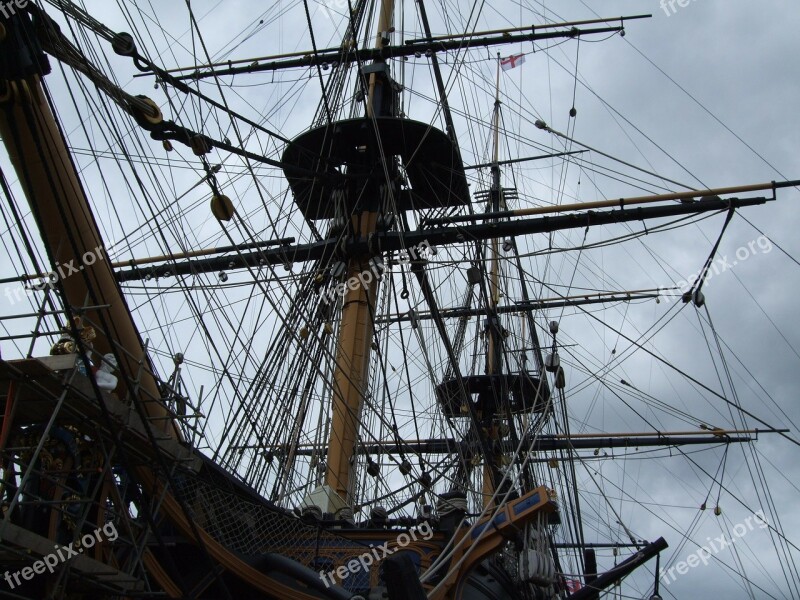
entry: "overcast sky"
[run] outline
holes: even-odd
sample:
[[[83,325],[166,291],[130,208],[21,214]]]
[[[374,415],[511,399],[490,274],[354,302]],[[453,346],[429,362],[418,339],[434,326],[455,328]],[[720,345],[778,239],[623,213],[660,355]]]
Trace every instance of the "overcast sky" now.
[[[800,178],[800,35],[800,3],[787,0],[693,0],[662,7],[657,0],[570,1],[486,6],[485,28],[542,22],[528,7],[550,11],[567,20],[651,13],[653,18],[628,23],[626,37],[581,44],[575,104],[579,118],[569,124],[573,79],[556,62],[574,67],[576,44],[563,44],[546,56],[529,54],[525,65],[504,78],[504,93],[561,132],[569,129],[576,140],[696,189]],[[741,212],[772,241],[759,244],[760,233],[739,216],[733,218],[718,252],[736,265],[713,277],[705,288],[709,312],[718,333],[734,354],[727,354],[741,405],[774,426],[789,426],[781,412],[800,423],[797,398],[800,387],[800,326],[796,295],[800,287],[800,267],[776,246],[800,258],[799,189],[779,190],[777,202]],[[674,553],[707,492],[713,508],[719,488],[682,457],[671,460],[592,463],[591,467],[614,482],[625,481],[626,489],[644,505],[623,502],[613,487],[604,488],[637,538],[667,538],[673,562],[688,558],[697,548],[690,543]],[[593,250],[585,258],[604,268],[579,272],[574,285],[605,285],[605,289],[639,289],[674,286],[700,269],[722,227],[722,216],[673,233],[653,235],[625,250]],[[610,379],[626,378],[633,386],[715,425],[731,426],[728,407],[710,398],[696,399],[697,390],[658,362],[641,353],[613,370]],[[793,543],[800,543],[796,482],[800,476],[799,447],[777,437],[763,436],[756,446],[785,532]],[[719,379],[694,308],[689,306],[653,342],[668,360],[716,391],[720,389]],[[727,532],[759,508],[769,511],[763,491],[753,484],[740,449],[731,448],[723,482],[744,499],[747,509],[722,492],[723,518],[706,511],[692,537],[701,543]],[[610,363],[610,350],[628,347],[625,342],[578,311],[564,312],[563,336],[582,345],[568,360],[570,382],[583,379],[576,361],[595,359],[594,367]],[[211,56],[226,46],[233,34],[248,27],[262,3],[193,1]],[[631,409],[598,385],[576,395],[570,406],[579,430],[625,431]],[[698,566],[661,591],[665,598],[748,598],[740,582],[721,565]],[[724,550],[716,557],[732,566],[741,558],[753,578],[776,598],[794,597],[787,588],[773,585],[752,563],[759,561],[775,582],[783,578],[768,535],[760,530],[747,533],[739,542],[741,557]],[[289,26],[270,25],[231,53],[231,59],[307,49],[306,23],[295,9]],[[571,171],[565,201],[636,196],[642,192],[629,184],[583,176]],[[672,305],[667,301],[614,310],[602,318],[632,337],[652,326]],[[269,124],[290,138],[306,128],[317,103],[300,101],[289,110],[278,111]],[[311,6],[318,46],[336,45],[336,2]],[[188,48],[191,44],[184,5],[159,6],[158,21]],[[289,83],[236,90],[248,103],[237,101],[237,109],[251,117],[265,99],[292,89]],[[127,61],[114,59],[122,71],[117,77],[129,92],[149,94],[162,103],[150,80],[130,78],[135,71]],[[115,7],[97,1],[87,3],[94,16],[114,30],[127,29]],[[104,203],[96,208],[108,236],[121,234],[112,204]],[[553,138],[509,116],[508,130],[519,128],[542,144],[557,144]],[[178,172],[169,187],[186,190],[198,180],[197,172]],[[162,54],[165,67],[188,66],[188,54],[173,46],[174,55]],[[623,234],[624,228],[593,229],[585,238],[591,243]],[[713,473],[721,463],[722,451],[698,455],[696,460]],[[584,237],[581,230],[557,238],[557,245],[578,245]],[[79,128],[71,108],[62,107],[68,132]],[[581,470],[582,483],[590,496],[598,496],[590,475]],[[0,277],[20,272],[17,265],[0,266]],[[643,594],[647,589],[647,577],[640,573],[634,581]],[[0,298],[0,315],[19,311]],[[164,36],[153,27],[157,47],[165,47]],[[604,553],[600,568],[610,568],[614,560]],[[555,267],[547,273],[569,279]],[[54,75],[52,88],[64,92]],[[491,79],[492,66],[481,65]],[[754,598],[771,597],[755,590]],[[428,80],[420,83],[432,95]],[[676,525],[672,530],[657,516]],[[530,53],[530,43],[518,49]],[[589,503],[603,507],[597,497]]]
[[[603,15],[653,12],[652,20],[630,24],[625,43],[607,43],[586,52],[582,71],[599,95],[649,136],[707,186],[724,186],[779,179],[796,179],[800,168],[797,149],[800,139],[800,118],[790,110],[800,99],[797,27],[800,23],[800,4],[787,1],[761,2],[716,2],[696,0],[668,15],[654,2],[585,2]],[[705,288],[709,310],[721,336],[793,419],[797,418],[799,315],[794,295],[800,283],[799,267],[775,249],[768,253],[758,253],[711,281]],[[785,531],[796,544],[797,447],[776,438],[763,437],[757,447],[777,468],[766,467],[775,505],[783,510]],[[649,462],[632,476],[659,504],[696,507],[698,495],[686,492],[707,487],[682,460],[676,460],[648,469]],[[779,193],[779,202],[741,212],[794,258],[799,254],[797,203],[800,197],[796,188]],[[677,364],[718,390],[702,337],[692,331],[698,320],[692,316],[659,338],[659,348]],[[697,229],[688,228],[687,235],[663,236],[647,242],[669,257],[684,279],[698,270],[723,222],[718,217],[702,237]],[[664,597],[689,598],[719,597],[745,598],[750,596],[719,567],[712,571],[700,565],[661,591]],[[608,116],[599,107],[595,118],[584,118],[575,137],[641,165],[628,139],[618,134],[609,135]],[[737,216],[728,229],[719,252],[733,260],[737,250],[760,235]],[[777,574],[775,553],[763,532],[748,533],[739,543]],[[724,480],[739,480],[741,497],[755,503],[756,489],[750,489],[740,450],[729,453],[735,465]],[[702,544],[726,531],[726,525],[707,511],[701,518],[701,526],[694,538]],[[772,423],[784,422],[753,397],[745,383],[737,382],[741,403]],[[657,521],[636,521],[646,537],[664,535],[674,550],[681,540]],[[666,386],[648,389],[692,412],[698,405],[691,394],[679,397]],[[662,156],[656,163],[659,174],[696,186],[679,167]],[[728,528],[742,521],[748,514],[723,494],[722,505]],[[687,524],[696,511],[661,509]],[[790,590],[765,586],[776,597],[796,597]],[[735,556],[727,549],[716,556],[731,566]],[[694,550],[689,543],[672,560],[686,559]],[[646,382],[649,371],[634,373],[634,381]],[[656,320],[642,316],[642,329]],[[756,589],[755,598],[770,597]],[[676,486],[673,475],[687,484]],[[713,459],[703,464],[714,469]]]

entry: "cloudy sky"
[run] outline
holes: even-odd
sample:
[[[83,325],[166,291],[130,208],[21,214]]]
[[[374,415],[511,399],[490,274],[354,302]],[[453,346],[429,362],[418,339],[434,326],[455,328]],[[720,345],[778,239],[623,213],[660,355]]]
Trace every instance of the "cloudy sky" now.
[[[520,133],[542,145],[561,149],[563,142],[530,126],[537,117],[586,145],[677,182],[700,189],[800,178],[800,60],[800,3],[783,0],[698,0],[661,6],[657,0],[555,1],[484,5],[478,30],[552,21],[653,13],[650,19],[629,22],[626,36],[533,49],[528,42],[513,50],[526,53],[526,65],[504,75],[502,83],[509,133]],[[777,202],[743,210],[729,225],[717,254],[731,264],[705,286],[708,313],[687,307],[647,346],[713,390],[723,390],[724,370],[707,323],[708,314],[721,341],[740,404],[770,425],[793,428],[788,421],[800,422],[796,400],[800,382],[800,322],[795,295],[800,288],[799,189],[779,190]],[[731,448],[722,479],[730,494],[701,473],[700,466],[714,474],[725,459],[721,449],[686,457],[595,461],[579,471],[596,534],[590,541],[607,541],[613,518],[593,481],[597,478],[628,528],[639,538],[665,537],[671,546],[663,563],[686,560],[698,547],[680,537],[698,517],[691,536],[696,544],[732,531],[759,508],[775,520],[774,508],[789,539],[797,545],[798,447],[785,439],[764,435],[755,447],[770,491],[752,478],[753,451]],[[643,421],[630,416],[635,397],[607,389],[624,377],[633,387],[715,426],[734,426],[728,407],[641,351],[617,364],[629,345],[614,330],[635,339],[676,306],[667,300],[616,307],[599,315],[609,329],[577,309],[542,316],[542,322],[561,315],[564,340],[580,345],[566,352],[570,384],[586,380],[585,369],[605,372],[603,386],[598,381],[569,397],[573,431],[638,431]],[[629,289],[674,288],[699,270],[722,229],[722,216],[677,231],[651,235],[622,247],[584,251],[572,288]],[[295,2],[283,2],[268,10],[255,1],[192,1],[209,55],[232,60],[309,49],[306,20]],[[708,566],[698,566],[661,591],[665,598],[788,598],[800,595],[786,584],[770,535],[759,529],[742,536],[735,551],[723,549]],[[268,105],[267,125],[292,138],[309,125],[317,101],[296,96],[298,75],[261,75],[253,86],[238,77],[229,95],[238,111],[254,119]],[[558,169],[518,171],[517,176],[531,184],[532,196],[546,203],[642,195],[627,177],[622,182],[571,166],[566,173]],[[188,66],[199,40],[192,35],[183,2],[146,9],[135,19],[155,47],[164,67]],[[107,240],[131,234],[129,223],[136,222],[134,194],[112,175],[111,192],[100,185],[101,175],[89,158],[79,158]],[[168,101],[150,78],[134,78],[135,68],[113,54],[108,60],[126,91],[152,95],[172,118],[182,114],[192,128],[205,124],[213,137],[230,130]],[[92,106],[58,107],[74,148],[103,148],[102,121],[90,118]],[[310,5],[318,47],[336,45],[343,6],[333,0]],[[549,264],[534,263],[533,272],[547,282],[567,284],[576,259],[555,255]],[[96,0],[85,3],[95,17],[114,31],[130,29],[117,7]],[[199,170],[174,169],[162,185],[175,198],[199,181]],[[191,213],[187,222],[201,246],[221,241],[202,210]],[[493,67],[484,50],[474,52],[474,82],[493,82]],[[642,229],[635,223],[629,228],[598,228],[585,235],[590,244]],[[652,576],[638,573],[623,593],[639,597],[648,591]],[[750,590],[725,565],[746,564],[749,577],[766,591]],[[407,109],[413,118],[430,119],[430,105],[409,97]],[[583,230],[554,237],[555,246],[570,247],[582,244]],[[406,83],[433,97],[431,78],[410,74]],[[698,510],[707,494],[712,508],[719,493],[722,518]],[[242,183],[236,189],[243,207],[252,201],[254,191]],[[13,260],[0,267],[0,277],[25,270]],[[143,312],[139,325],[155,336],[153,315]],[[532,154],[531,147],[519,142],[509,145],[508,154]],[[55,94],[67,92],[58,72],[48,82]],[[135,255],[164,253],[157,244],[133,249]],[[20,307],[0,300],[0,315],[17,314]],[[456,128],[465,144],[468,126],[459,118]],[[526,249],[540,251],[548,242],[536,238]],[[539,289],[545,298],[564,292],[564,288]],[[444,4],[452,21],[460,21],[454,4]],[[466,162],[481,160],[480,151],[465,151]],[[609,568],[615,559],[603,552],[600,568]],[[3,344],[3,356],[26,350]],[[632,503],[613,486],[620,485],[638,501]],[[440,4],[430,18],[441,25]],[[594,154],[591,159],[609,167],[614,164]],[[413,2],[403,6],[411,24]],[[636,172],[619,164],[614,167],[630,176]],[[577,119],[568,118],[574,97]],[[451,87],[457,107],[461,88]],[[490,93],[479,106],[491,108]],[[8,161],[3,157],[2,167],[10,179]],[[5,231],[4,244],[17,238]],[[158,145],[139,134],[151,149]],[[134,220],[117,219],[119,211]]]

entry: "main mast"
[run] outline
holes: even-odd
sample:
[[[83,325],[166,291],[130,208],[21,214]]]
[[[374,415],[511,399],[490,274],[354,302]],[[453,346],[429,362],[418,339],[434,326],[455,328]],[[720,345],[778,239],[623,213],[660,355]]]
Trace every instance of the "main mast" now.
[[[346,504],[352,500],[353,492],[351,487],[355,453],[360,425],[363,400],[368,391],[367,383],[378,285],[377,277],[373,277],[368,281],[359,274],[371,272],[369,267],[373,254],[368,252],[351,256],[347,261],[346,281],[358,280],[362,283],[354,289],[347,286],[343,300],[342,313],[337,346],[332,403],[333,410],[327,464],[326,483]],[[373,120],[377,117],[392,116],[395,104],[387,64],[382,60],[375,60],[369,74],[366,113],[368,119]],[[355,237],[368,238],[375,232],[381,203],[376,194],[382,191],[392,199],[391,181],[387,181],[385,186],[368,186],[367,192],[356,205],[350,220],[351,228],[349,232]],[[388,41],[387,36],[391,26],[394,4],[393,0],[382,0],[374,48],[381,49]],[[386,160],[383,166],[391,172],[396,168]],[[365,156],[365,162],[370,161],[371,156]],[[389,174],[394,179],[394,171]]]

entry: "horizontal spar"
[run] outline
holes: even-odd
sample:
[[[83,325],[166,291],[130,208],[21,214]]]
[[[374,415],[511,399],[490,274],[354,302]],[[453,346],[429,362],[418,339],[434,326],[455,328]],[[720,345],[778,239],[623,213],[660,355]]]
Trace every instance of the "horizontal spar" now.
[[[585,583],[584,587],[569,596],[570,600],[595,600],[599,597],[600,592],[613,585],[668,547],[667,543],[662,537],[646,546],[608,571],[597,576],[593,581]]]
[[[409,46],[447,40],[479,38],[498,35],[507,36],[513,33],[521,33],[539,31],[548,29],[574,27],[584,25],[604,24],[618,22],[622,24],[627,21],[651,18],[651,14],[634,15],[555,23],[532,25],[521,27],[455,34],[410,40],[406,40],[404,44]],[[230,68],[236,65],[251,65],[264,62],[272,63],[284,59],[306,57],[314,53],[309,50],[288,53],[231,60],[209,64],[175,68],[163,71],[166,73],[181,73],[224,68]],[[317,49],[317,55],[330,54],[337,54],[343,52],[341,47]],[[140,77],[145,75],[134,75]]]
[[[662,294],[662,290],[653,289],[639,292],[612,292],[601,294],[594,293],[560,299],[554,298],[537,301],[521,302],[493,308],[492,312],[498,314],[512,314],[554,308],[613,302],[626,302],[659,298]],[[381,324],[422,320],[429,320],[434,318],[430,312],[414,313],[407,312],[388,316],[375,320],[376,324]],[[457,318],[487,315],[489,311],[485,308],[460,308],[443,309],[439,310],[441,318]]]
[[[434,52],[461,51],[466,49],[487,47],[542,40],[577,37],[620,32],[624,27],[618,26],[581,29],[572,27],[566,31],[529,31],[523,33],[461,39],[426,41],[416,41],[409,44],[384,46],[380,48],[365,48],[345,50],[339,47],[320,50],[315,53],[309,52],[297,57],[290,56],[267,62],[255,61],[247,65],[194,71],[188,74],[176,76],[176,80],[195,80],[214,77],[296,68],[312,67],[334,64],[362,63],[422,55]]]
[[[116,271],[117,279],[122,282],[177,275],[188,275],[226,270],[258,267],[268,265],[285,265],[293,262],[324,261],[338,255],[342,258],[372,252],[376,253],[399,251],[425,243],[436,246],[444,246],[468,242],[586,227],[710,212],[765,204],[769,199],[761,197],[745,199],[710,199],[677,204],[598,211],[588,211],[572,214],[457,226],[450,226],[406,232],[384,232],[376,234],[370,242],[363,238],[355,238],[341,245],[337,240],[328,240],[190,261],[182,261],[140,269],[136,268]]]
[[[750,436],[736,436],[715,432],[714,434],[686,436],[681,434],[647,435],[632,437],[616,434],[597,434],[597,437],[586,437],[540,436],[526,446],[528,451],[587,450],[603,448],[657,447],[730,443],[747,443],[755,440]],[[361,444],[357,453],[362,455],[441,454],[457,454],[460,443],[451,438],[414,441],[404,443],[388,442],[384,444]],[[288,453],[289,449],[283,446],[266,446],[253,445],[234,447],[239,450],[256,449],[279,457]],[[293,455],[300,456],[326,455],[328,450],[326,446],[307,445],[294,449]],[[510,444],[506,444],[504,451],[514,451]],[[774,431],[761,431],[758,433],[771,433]]]
[[[431,227],[481,220],[564,213],[583,210],[592,210],[602,208],[624,208],[666,201],[673,201],[692,202],[695,198],[699,198],[703,201],[710,199],[718,199],[722,195],[726,195],[759,191],[776,190],[780,188],[793,187],[800,185],[800,181],[788,181],[784,182],[774,182],[701,190],[694,190],[628,198],[624,198],[525,208],[495,212],[478,213],[470,215],[461,215],[429,220],[426,224]]]

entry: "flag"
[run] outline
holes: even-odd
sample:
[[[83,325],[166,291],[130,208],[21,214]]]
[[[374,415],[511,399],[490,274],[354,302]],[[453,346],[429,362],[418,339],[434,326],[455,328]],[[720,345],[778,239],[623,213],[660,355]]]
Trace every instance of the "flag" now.
[[[519,54],[517,55],[512,55],[508,57],[501,59],[500,64],[503,71],[508,71],[506,70],[512,69],[524,63],[525,61],[525,54]]]

